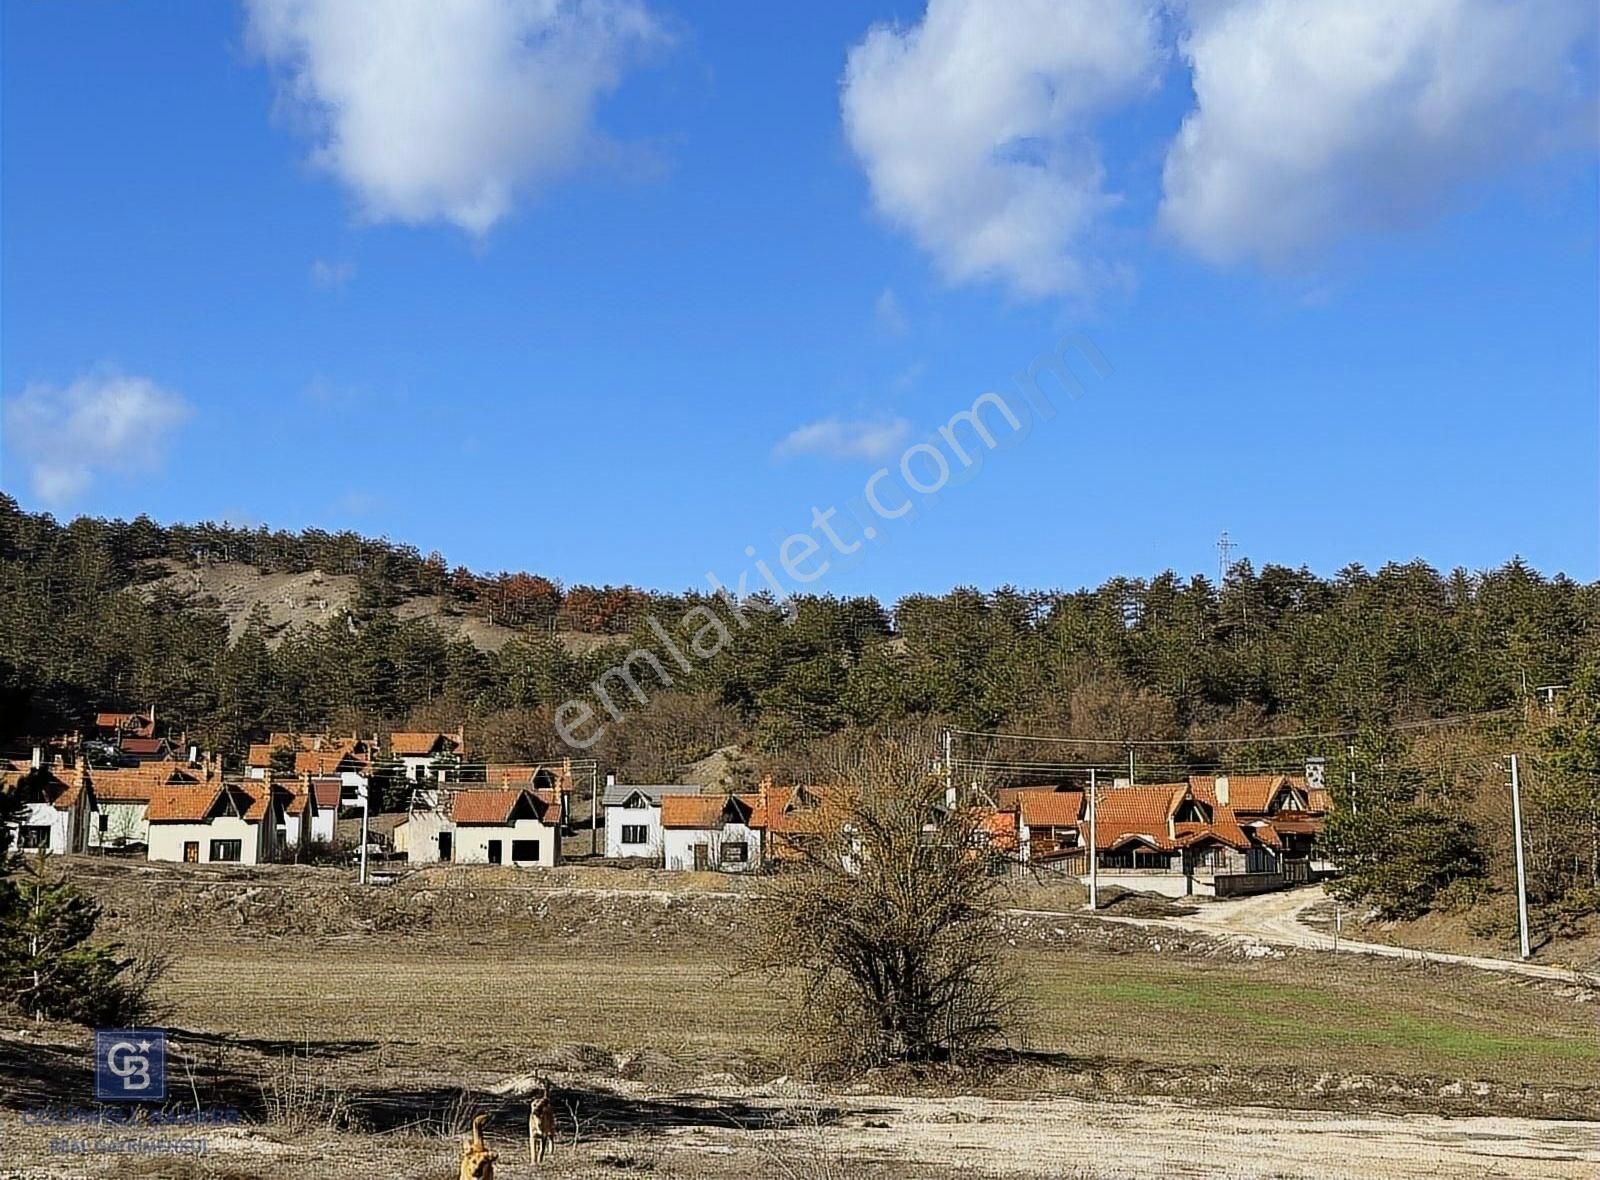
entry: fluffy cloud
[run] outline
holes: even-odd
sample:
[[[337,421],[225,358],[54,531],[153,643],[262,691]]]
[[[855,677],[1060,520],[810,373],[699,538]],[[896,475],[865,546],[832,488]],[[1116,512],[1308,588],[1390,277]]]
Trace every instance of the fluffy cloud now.
[[[102,472],[133,474],[158,470],[175,433],[191,412],[184,398],[141,377],[105,375],[82,378],[65,387],[33,383],[5,406],[5,442],[14,460],[29,472],[31,488],[41,501],[61,506],[84,494]]]
[[[636,0],[247,0],[250,43],[282,73],[282,99],[312,130],[317,142],[312,159],[350,187],[368,218],[415,224],[441,219],[481,236],[510,211],[515,199],[574,167],[594,144],[593,110],[598,96],[614,88],[635,51],[663,37],[658,25]]]
[[[891,455],[903,446],[910,434],[911,424],[903,418],[880,420],[848,420],[828,418],[800,427],[785,438],[776,449],[777,455],[819,454],[836,458],[881,459]]]
[[[1307,255],[1349,231],[1398,225],[1437,208],[1458,185],[1480,174],[1531,158],[1571,135],[1590,117],[1586,94],[1592,83],[1575,59],[1594,28],[1594,5],[1570,0],[1196,0],[1184,11],[1189,28],[1179,47],[1192,66],[1196,105],[1166,157],[1161,222],[1178,240],[1213,263],[1253,258],[1273,265]]]
[[[1147,4],[1090,0],[931,0],[921,23],[906,29],[877,25],[849,53],[840,98],[845,132],[870,181],[874,201],[882,214],[907,228],[952,282],[999,278],[1025,297],[1082,289],[1089,282],[1083,237],[1116,197],[1106,190],[1104,172],[1092,131],[1097,116],[1152,86],[1161,57],[1156,15]]]

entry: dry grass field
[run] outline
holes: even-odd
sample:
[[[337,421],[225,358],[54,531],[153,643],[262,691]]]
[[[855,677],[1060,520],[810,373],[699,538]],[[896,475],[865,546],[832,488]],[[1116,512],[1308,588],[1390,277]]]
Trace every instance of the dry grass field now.
[[[176,1104],[241,1108],[249,1125],[211,1131],[201,1160],[87,1154],[50,1160],[50,1130],[21,1116],[42,1104],[89,1102],[88,1037],[79,1030],[15,1028],[0,1033],[0,1176],[448,1177],[457,1135],[474,1109],[492,1112],[491,1139],[508,1157],[501,1176],[532,1175],[517,1140],[534,1076],[551,1076],[558,1089],[562,1151],[542,1175],[756,1176],[1141,1175],[1260,1176],[1595,1175],[1599,1166],[1600,1002],[1571,988],[1459,969],[1309,952],[1244,955],[1237,944],[1061,914],[1015,919],[1014,952],[1030,998],[1014,1051],[960,1072],[893,1072],[832,1084],[803,1081],[784,1034],[790,997],[780,983],[734,972],[750,902],[711,879],[679,892],[651,874],[566,873],[554,891],[521,874],[440,873],[361,894],[333,875],[300,870],[157,872],[96,868],[84,876],[106,903],[108,928],[131,944],[157,932],[175,960],[160,990],[174,1030]]]

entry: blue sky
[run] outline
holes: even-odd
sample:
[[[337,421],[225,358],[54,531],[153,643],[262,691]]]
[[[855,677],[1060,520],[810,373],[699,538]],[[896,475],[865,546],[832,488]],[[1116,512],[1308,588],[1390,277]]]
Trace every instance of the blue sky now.
[[[765,6],[600,2],[542,20],[513,0],[477,0],[443,31],[413,13],[376,28],[326,0],[263,0],[250,6],[13,4],[4,8],[0,485],[31,509],[167,520],[224,519],[380,533],[480,569],[524,568],[575,582],[626,582],[667,589],[727,580],[812,522],[812,509],[858,503],[865,481],[958,412],[1070,336],[1093,340],[1113,371],[984,458],[809,588],[887,597],[962,584],[1073,587],[1120,573],[1213,572],[1223,529],[1247,558],[1318,569],[1415,558],[1478,569],[1520,554],[1545,571],[1600,577],[1600,359],[1593,17],[1588,4],[1431,0],[1419,24],[1365,0],[1333,0],[1334,32],[1280,21],[1283,0],[1093,14],[1087,5],[827,4],[786,16]]]

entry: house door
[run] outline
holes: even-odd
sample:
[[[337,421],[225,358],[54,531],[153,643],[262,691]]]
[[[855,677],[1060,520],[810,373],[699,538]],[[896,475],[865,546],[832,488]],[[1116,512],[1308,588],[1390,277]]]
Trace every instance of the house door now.
[[[487,855],[488,863],[497,865],[502,863],[502,841],[498,840],[490,840],[487,844]]]
[[[695,844],[693,848],[693,866],[695,871],[706,871],[709,867],[709,846],[704,844]]]
[[[199,863],[199,841],[185,841],[183,847],[183,859],[185,863]]]
[[[438,834],[439,857],[440,862],[450,862],[453,858],[453,834],[449,832],[442,832]]]

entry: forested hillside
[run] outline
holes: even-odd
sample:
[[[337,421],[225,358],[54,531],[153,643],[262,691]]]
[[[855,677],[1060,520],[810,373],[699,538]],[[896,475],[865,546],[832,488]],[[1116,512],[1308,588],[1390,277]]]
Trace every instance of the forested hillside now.
[[[1093,590],[1046,591],[958,589],[942,596],[912,595],[888,607],[870,598],[805,598],[793,613],[747,610],[723,650],[685,672],[669,664],[675,683],[607,731],[601,756],[620,763],[640,740],[673,758],[699,756],[708,741],[744,736],[768,751],[850,727],[932,717],[970,728],[1037,728],[1060,734],[1196,739],[1306,728],[1365,726],[1513,706],[1534,686],[1569,683],[1600,637],[1600,587],[1542,575],[1515,561],[1493,572],[1441,574],[1422,564],[1346,569],[1330,580],[1287,567],[1236,565],[1221,589],[1205,576],[1114,579]],[[0,660],[5,736],[72,728],[100,708],[158,703],[166,720],[218,749],[233,749],[262,731],[466,720],[481,755],[513,758],[552,752],[548,715],[634,646],[663,649],[648,619],[687,640],[691,606],[728,610],[709,596],[561,585],[534,574],[476,575],[404,546],[356,536],[80,519],[64,526],[0,497]],[[169,572],[169,563],[247,562],[265,571],[320,571],[357,578],[355,601],[320,625],[294,627],[269,649],[263,627],[247,626],[232,644],[220,615],[165,583],[158,592],[126,593]],[[446,637],[429,622],[397,618],[392,605],[416,594],[441,594],[451,609],[520,630],[497,654]],[[556,627],[617,638],[578,656],[551,638]]]

